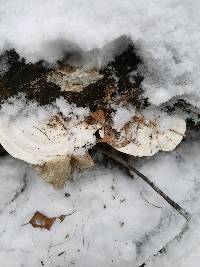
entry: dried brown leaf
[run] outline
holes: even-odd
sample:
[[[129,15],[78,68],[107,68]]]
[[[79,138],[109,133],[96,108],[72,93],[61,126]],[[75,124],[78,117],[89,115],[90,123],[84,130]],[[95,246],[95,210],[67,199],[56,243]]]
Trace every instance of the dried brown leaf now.
[[[50,218],[46,216],[38,211],[37,210],[29,222],[29,224],[30,224],[35,228],[44,228],[48,230],[50,230],[53,224],[57,218],[60,219],[61,222],[65,219],[66,215],[62,215],[58,217],[50,217]]]
[[[33,215],[33,216],[29,222],[34,228],[44,228],[48,230],[50,230],[51,226],[52,226],[56,219],[56,217],[50,218],[49,218],[43,214],[38,211]]]
[[[70,163],[74,170],[75,169],[85,169],[89,168],[94,167],[94,162],[92,158],[89,154],[90,153],[86,153],[82,156],[77,156],[73,155]]]
[[[104,111],[100,109],[101,110],[94,111],[96,112],[91,113],[91,116],[94,121],[94,122],[104,124],[105,122],[105,115]]]

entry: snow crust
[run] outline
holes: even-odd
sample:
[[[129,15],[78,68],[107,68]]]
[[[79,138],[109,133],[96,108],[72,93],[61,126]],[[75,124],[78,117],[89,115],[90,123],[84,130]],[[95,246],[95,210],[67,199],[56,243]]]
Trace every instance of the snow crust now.
[[[20,1],[12,0],[0,0],[0,51],[11,48],[15,48],[21,55],[25,56],[28,60],[35,61],[43,58],[51,62],[63,56],[65,52],[69,53],[74,52],[88,51],[94,49],[104,48],[98,54],[98,64],[102,65],[107,58],[112,58],[112,55],[119,49],[118,41],[111,42],[122,36],[128,36],[135,43],[138,53],[145,63],[139,69],[145,76],[143,83],[143,89],[145,89],[145,96],[149,97],[151,102],[158,105],[168,100],[174,96],[182,96],[188,95],[187,100],[199,107],[200,101],[200,79],[199,75],[200,69],[200,32],[199,34],[200,20],[199,16],[200,8],[200,2],[197,0],[190,1],[186,0],[181,1],[177,0],[141,0],[109,0],[105,1],[79,0],[72,1],[66,0],[61,0],[57,1],[53,0],[46,1],[38,0],[24,0]]]

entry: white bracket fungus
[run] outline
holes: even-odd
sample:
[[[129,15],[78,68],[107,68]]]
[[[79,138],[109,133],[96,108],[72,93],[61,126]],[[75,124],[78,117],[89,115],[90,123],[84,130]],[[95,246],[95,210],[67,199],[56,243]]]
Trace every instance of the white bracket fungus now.
[[[61,99],[56,102],[57,107],[51,109],[31,106],[31,104],[15,102],[15,107],[7,103],[4,104],[0,113],[0,142],[5,149],[14,157],[35,165],[43,178],[47,181],[52,183],[56,187],[61,187],[70,175],[73,167],[80,167],[81,168],[93,166],[93,161],[87,153],[88,148],[94,146],[96,142],[95,132],[99,131],[103,143],[106,142],[119,151],[135,156],[152,156],[160,150],[165,151],[171,151],[179,144],[184,136],[186,128],[185,120],[175,115],[169,115],[162,111],[155,109],[147,109],[140,113],[133,108],[126,109],[118,108],[111,118],[106,119],[102,110],[98,110],[91,114],[87,109],[79,108],[70,105]],[[88,115],[92,115],[93,121],[90,125],[87,121]],[[82,156],[76,154],[78,149],[82,149]],[[121,114],[126,114],[125,119]]]
[[[119,110],[117,110],[113,117],[113,125],[110,126],[106,125],[100,130],[100,135],[103,142],[106,142],[112,146],[119,151],[130,155],[142,157],[143,156],[151,156],[158,152],[159,150],[164,151],[171,151],[180,143],[184,136],[186,129],[186,124],[185,120],[177,116],[173,115],[169,115],[164,112],[154,109],[148,109],[140,113],[133,110],[132,111],[133,116],[129,120],[129,121],[123,124],[121,119]],[[131,114],[130,110],[127,110],[127,114]],[[120,130],[119,125],[121,125]]]
[[[78,108],[78,107],[70,105],[62,99],[57,101],[57,107],[47,108],[37,107],[32,103],[27,104],[25,102],[17,100],[13,103],[7,103],[3,104],[0,114],[0,142],[5,149],[14,157],[35,165],[40,172],[44,179],[54,184],[55,187],[60,187],[71,173],[71,164],[84,168],[88,166],[92,166],[92,160],[86,153],[88,148],[92,146],[96,143],[96,138],[93,134],[98,130],[99,124],[87,124],[85,120],[88,113],[88,109]],[[77,156],[77,149],[81,149],[82,155]]]
[[[8,117],[0,118],[0,128],[3,129],[0,133],[0,138],[2,146],[13,156],[32,164],[41,164],[47,161],[50,161],[64,155],[73,154],[74,149],[82,147],[88,144],[95,143],[94,133],[98,130],[96,125],[89,125],[84,122],[77,123],[64,121],[60,116],[56,115],[49,120],[37,121],[37,118],[19,118],[14,121],[9,119]]]
[[[80,167],[81,168],[93,166],[93,162],[87,153],[88,149],[96,144],[95,132],[99,131],[102,142],[106,142],[119,151],[135,156],[152,156],[160,150],[165,151],[171,151],[179,144],[184,136],[186,128],[185,120],[175,115],[169,115],[157,108],[148,108],[139,113],[132,107],[118,107],[114,113],[110,116],[106,117],[103,110],[98,110],[92,113],[86,108],[79,108],[74,105],[70,105],[63,99],[58,99],[54,105],[48,106],[42,108],[31,102],[27,103],[24,99],[18,100],[14,99],[2,105],[0,116],[0,142],[5,149],[14,157],[35,165],[45,180],[52,183],[56,187],[63,186],[64,182],[70,175],[73,167]],[[88,122],[89,114],[92,118],[92,122]]]

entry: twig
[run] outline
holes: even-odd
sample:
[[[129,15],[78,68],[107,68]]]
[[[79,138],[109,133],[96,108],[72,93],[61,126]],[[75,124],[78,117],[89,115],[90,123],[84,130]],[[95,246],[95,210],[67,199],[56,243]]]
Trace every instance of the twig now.
[[[70,213],[66,215],[64,215],[65,217],[70,216],[77,212],[77,210],[75,210]]]

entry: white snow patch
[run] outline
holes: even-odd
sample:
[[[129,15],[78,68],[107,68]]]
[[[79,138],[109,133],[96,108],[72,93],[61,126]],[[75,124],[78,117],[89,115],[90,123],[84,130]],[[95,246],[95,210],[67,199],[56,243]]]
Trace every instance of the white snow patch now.
[[[2,265],[7,267],[24,265],[36,267],[41,265],[41,261],[48,266],[66,266],[66,263],[89,267],[96,266],[138,266],[146,261],[148,266],[184,266],[191,267],[199,256],[200,237],[199,232],[199,205],[200,201],[199,186],[200,159],[199,152],[200,146],[198,135],[192,134],[180,147],[171,153],[161,153],[148,160],[133,161],[133,165],[149,177],[172,198],[192,213],[193,219],[190,228],[182,240],[176,241],[166,253],[153,258],[153,255],[178,234],[184,222],[180,215],[176,212],[147,185],[136,177],[133,181],[121,170],[112,167],[106,168],[102,166],[97,166],[92,170],[76,173],[74,181],[67,184],[63,190],[56,191],[37,177],[22,162],[9,158],[0,158],[1,176],[1,184],[5,184],[9,180],[9,186],[0,187],[2,208],[0,215],[1,222],[0,227],[0,260]],[[26,224],[37,210],[50,217],[58,216],[76,211],[73,215],[66,217],[62,224],[57,219],[50,231],[33,228],[30,224]],[[26,172],[26,188],[13,202],[11,200],[15,190],[19,192],[22,185],[23,177]]]
[[[112,128],[118,131],[119,131],[123,128],[125,124],[131,120],[135,114],[135,110],[132,108],[128,109],[127,107],[118,107],[112,118],[113,122],[113,124]]]

